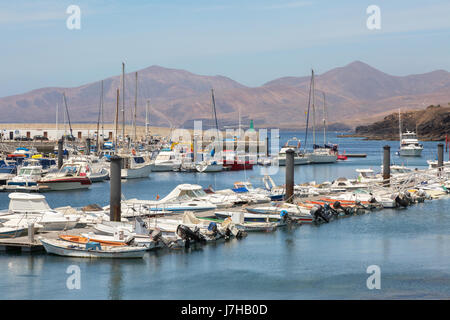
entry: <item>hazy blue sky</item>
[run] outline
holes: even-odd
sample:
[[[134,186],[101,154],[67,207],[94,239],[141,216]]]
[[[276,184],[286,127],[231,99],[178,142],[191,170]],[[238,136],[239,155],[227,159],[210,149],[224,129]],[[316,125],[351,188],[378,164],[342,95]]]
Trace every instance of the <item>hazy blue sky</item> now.
[[[199,74],[227,76],[246,85],[257,86],[280,76],[301,76],[309,74],[311,67],[320,73],[359,59],[389,74],[400,75],[428,72],[437,69],[450,70],[450,0],[417,1],[413,0],[355,0],[351,1],[287,0],[272,1],[264,0],[209,0],[189,1],[173,0],[151,1],[62,0],[22,1],[18,0],[0,4],[0,55],[1,59],[0,96],[12,95],[47,86],[75,86],[121,73],[121,61],[126,61],[128,72],[154,65],[183,69]],[[67,30],[67,7],[73,3],[81,7],[81,30]],[[381,30],[368,30],[366,8],[373,3],[381,8]]]

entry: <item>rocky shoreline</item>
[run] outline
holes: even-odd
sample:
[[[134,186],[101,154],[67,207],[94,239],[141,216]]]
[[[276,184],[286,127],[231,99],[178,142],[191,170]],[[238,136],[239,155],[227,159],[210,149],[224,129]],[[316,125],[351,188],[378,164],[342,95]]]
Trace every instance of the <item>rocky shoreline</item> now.
[[[450,102],[448,107],[436,106],[432,105],[423,110],[401,112],[402,132],[409,130],[417,133],[419,140],[424,141],[444,141],[446,136],[450,134]],[[382,140],[399,141],[399,113],[392,113],[382,120],[369,125],[360,126],[356,127],[354,133],[341,135],[338,137],[359,137],[365,140]]]

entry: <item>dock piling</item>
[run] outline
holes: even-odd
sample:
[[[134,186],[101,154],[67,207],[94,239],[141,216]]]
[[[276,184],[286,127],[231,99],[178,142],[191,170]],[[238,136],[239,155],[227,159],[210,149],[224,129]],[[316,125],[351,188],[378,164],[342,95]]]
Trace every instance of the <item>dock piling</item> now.
[[[35,232],[34,227],[34,223],[32,222],[30,223],[28,223],[28,240],[30,243],[34,243],[34,234]]]
[[[64,140],[60,139],[58,141],[58,169],[60,169],[62,167],[63,163],[63,141]]]
[[[91,140],[92,139],[88,138],[86,140],[86,146],[87,150],[86,151],[86,155],[90,155],[91,144]]]
[[[110,221],[121,221],[121,164],[122,158],[116,155],[112,155],[110,159],[111,160],[110,165]]]
[[[290,149],[286,151],[286,173],[285,182],[286,188],[285,197],[285,201],[291,203],[293,202],[294,184],[294,150]]]
[[[390,186],[390,146],[388,145],[386,145],[382,148],[384,149],[383,160],[383,182],[386,187]]]
[[[443,147],[444,147],[442,143],[440,143],[437,145],[438,149],[438,166],[437,164],[438,170],[438,175],[443,169],[443,151],[444,151]]]

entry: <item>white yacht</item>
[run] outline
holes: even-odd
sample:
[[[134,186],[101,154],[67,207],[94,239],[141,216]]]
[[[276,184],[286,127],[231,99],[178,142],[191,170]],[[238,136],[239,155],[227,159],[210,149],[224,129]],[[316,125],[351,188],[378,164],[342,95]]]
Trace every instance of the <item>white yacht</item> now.
[[[326,145],[323,147],[315,146],[314,150],[310,153],[306,153],[305,156],[309,161],[311,163],[335,163],[337,160],[337,152],[332,146],[331,148]]]
[[[156,157],[151,166],[151,170],[157,172],[175,171],[180,169],[181,165],[181,160],[177,158],[175,152],[171,150],[162,149]]]
[[[10,201],[8,210],[0,211],[0,219],[3,225],[9,227],[27,227],[29,223],[34,223],[41,230],[49,231],[50,230],[65,230],[74,228],[81,217],[74,215],[65,215],[58,211],[51,209],[48,204],[43,195],[23,193],[11,193],[9,195]]]
[[[131,155],[129,156],[123,156],[122,163],[121,174],[121,178],[125,179],[148,178],[152,170],[152,165],[148,162],[147,162],[143,156],[135,155]]]
[[[286,152],[290,149],[294,151],[294,165],[308,164],[309,162],[308,158],[300,151],[300,141],[296,138],[294,137],[286,142],[286,143],[281,149],[278,155],[278,165],[281,166],[285,166],[286,164]]]
[[[401,135],[401,139],[399,153],[400,156],[417,156],[417,157],[421,156],[422,151],[423,149],[423,145],[419,143],[416,133],[414,132],[407,131],[406,133],[402,133]]]
[[[20,168],[17,176],[13,177],[12,179],[8,180],[6,184],[10,186],[12,185],[17,186],[22,186],[27,187],[32,186],[36,186],[38,181],[42,178],[42,167],[40,166],[26,166]]]

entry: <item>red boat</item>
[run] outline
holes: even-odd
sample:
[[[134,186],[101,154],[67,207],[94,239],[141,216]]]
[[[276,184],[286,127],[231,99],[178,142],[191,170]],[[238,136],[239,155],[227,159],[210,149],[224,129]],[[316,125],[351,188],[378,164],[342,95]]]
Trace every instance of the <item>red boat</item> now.
[[[345,154],[345,150],[343,154],[338,154],[337,156],[337,160],[347,160],[348,158]]]
[[[223,163],[223,168],[224,166],[225,170],[235,171],[244,170],[252,170],[254,165],[253,163],[249,161],[229,160],[225,160]]]

